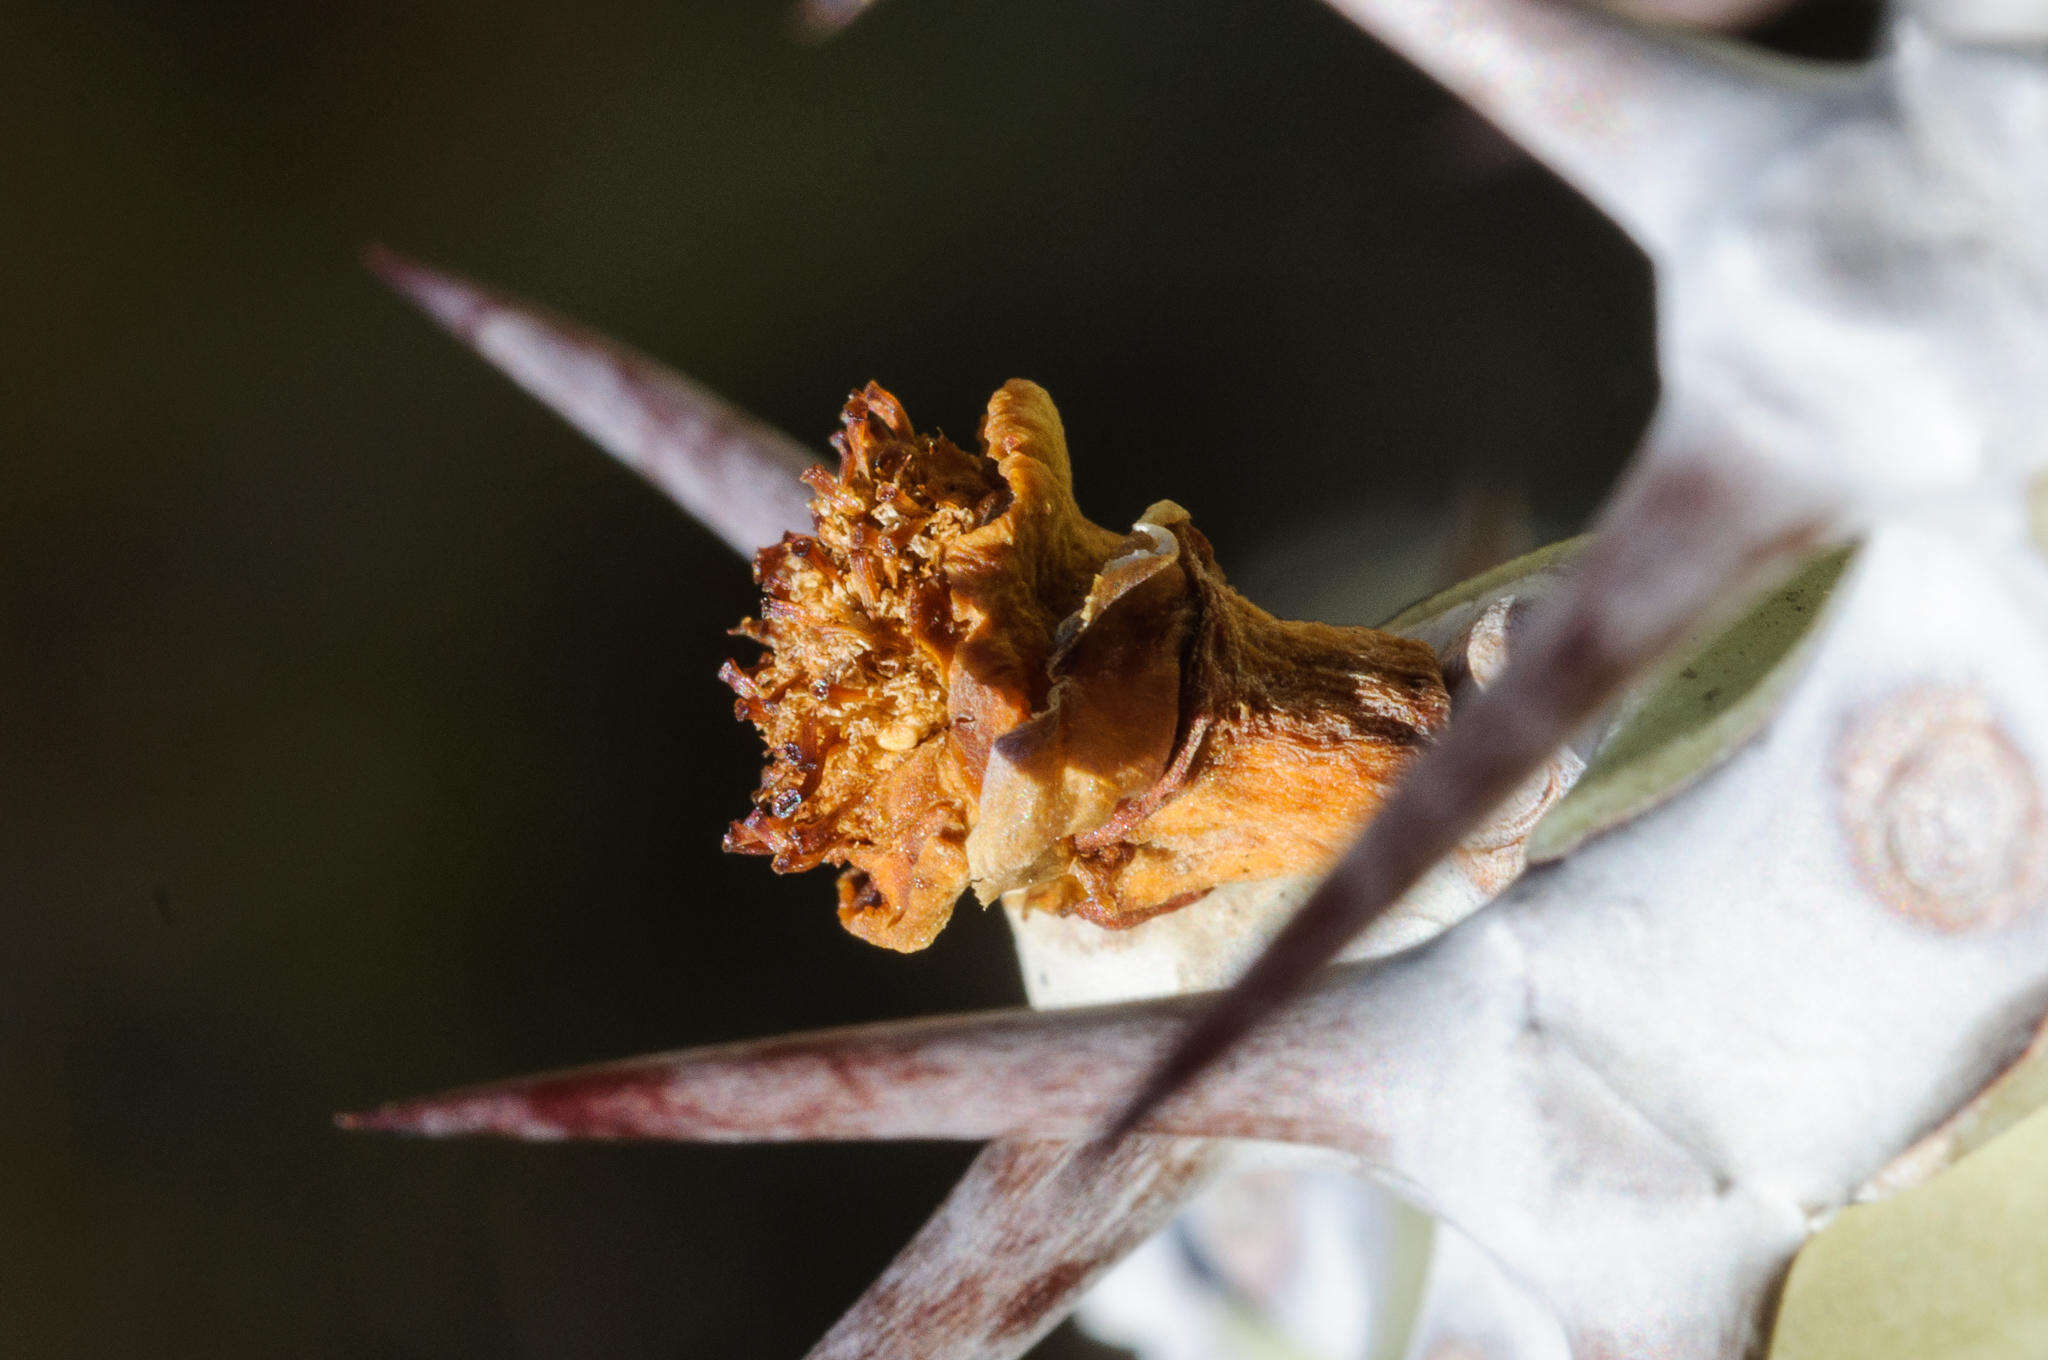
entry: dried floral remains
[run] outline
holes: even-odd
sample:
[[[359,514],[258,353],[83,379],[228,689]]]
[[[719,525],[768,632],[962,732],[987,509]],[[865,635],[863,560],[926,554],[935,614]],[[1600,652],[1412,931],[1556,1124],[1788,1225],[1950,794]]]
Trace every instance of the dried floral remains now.
[[[1194,901],[1219,883],[1313,873],[1332,861],[1376,808],[1403,765],[1447,720],[1450,705],[1436,656],[1426,644],[1373,630],[1278,620],[1228,588],[1206,540],[1177,504],[1159,501],[1124,535],[1089,522],[1076,505],[1064,432],[1050,398],[1031,382],[1010,381],[989,402],[978,454],[914,429],[896,398],[872,384],[849,399],[835,443],[840,468],[810,472],[814,533],[788,536],[756,557],[763,611],[737,631],[765,648],[756,665],[725,667],[739,716],[759,727],[769,756],[752,811],[729,830],[727,849],[769,855],[780,873],[840,864],[839,916],[855,935],[900,951],[927,946],[970,886],[985,903],[1014,892],[1027,905],[1121,928]]]

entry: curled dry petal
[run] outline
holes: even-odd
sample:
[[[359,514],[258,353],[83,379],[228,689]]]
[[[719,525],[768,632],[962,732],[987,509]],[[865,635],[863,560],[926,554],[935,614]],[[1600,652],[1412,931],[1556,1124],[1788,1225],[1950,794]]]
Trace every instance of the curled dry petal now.
[[[1076,506],[1064,433],[1049,397],[1033,384],[1013,380],[990,401],[979,455],[915,431],[896,399],[872,384],[848,402],[837,474],[812,474],[814,534],[788,537],[758,557],[764,612],[740,630],[768,650],[753,668],[727,667],[741,716],[761,728],[770,759],[752,812],[731,830],[728,849],[772,855],[780,872],[841,863],[841,921],[862,938],[904,951],[928,945],[970,885],[985,902],[1013,892],[1024,905],[1123,928],[1195,900],[1217,884],[1315,872],[1332,860],[1374,810],[1405,763],[1446,720],[1450,705],[1434,653],[1423,643],[1370,630],[1277,620],[1228,588],[1206,540],[1178,505],[1160,501],[1124,536],[1090,523]]]

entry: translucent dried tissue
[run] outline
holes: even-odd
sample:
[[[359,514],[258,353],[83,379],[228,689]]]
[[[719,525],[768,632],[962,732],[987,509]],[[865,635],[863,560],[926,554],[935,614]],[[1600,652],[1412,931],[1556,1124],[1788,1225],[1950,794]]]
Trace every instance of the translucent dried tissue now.
[[[1278,620],[1227,588],[1206,540],[1178,505],[1160,501],[1124,536],[1090,523],[1076,506],[1063,429],[1049,397],[1033,383],[1010,381],[990,400],[978,455],[914,430],[896,399],[872,384],[846,406],[838,473],[812,472],[814,534],[788,537],[756,558],[764,610],[739,630],[768,650],[753,668],[726,667],[740,716],[760,727],[770,757],[751,813],[731,828],[728,849],[772,855],[778,872],[841,863],[840,919],[863,939],[905,951],[928,945],[970,885],[985,902],[1014,891],[1029,905],[1120,928],[1193,901],[1219,883],[1315,872],[1332,860],[1376,807],[1404,763],[1447,719],[1450,705],[1436,657],[1427,644],[1371,630]]]

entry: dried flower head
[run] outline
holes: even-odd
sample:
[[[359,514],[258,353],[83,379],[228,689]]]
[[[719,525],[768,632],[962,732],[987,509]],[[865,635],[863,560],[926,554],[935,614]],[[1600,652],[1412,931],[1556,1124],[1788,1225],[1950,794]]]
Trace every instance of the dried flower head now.
[[[978,455],[914,430],[897,399],[871,383],[844,410],[839,472],[812,471],[814,533],[788,536],[756,557],[765,606],[740,632],[767,649],[753,668],[726,667],[740,716],[759,727],[770,755],[753,811],[730,830],[727,849],[772,855],[778,872],[841,863],[840,919],[860,937],[902,951],[927,946],[970,885],[985,903],[1015,892],[1024,904],[1121,928],[1191,902],[1219,883],[1313,873],[1334,858],[1371,814],[1407,758],[1446,721],[1450,704],[1436,657],[1427,644],[1367,629],[1277,620],[1227,587],[1206,540],[1172,501],[1155,504],[1125,536],[1092,524],[1076,506],[1064,433],[1050,398],[1030,382],[1010,381],[990,400]]]

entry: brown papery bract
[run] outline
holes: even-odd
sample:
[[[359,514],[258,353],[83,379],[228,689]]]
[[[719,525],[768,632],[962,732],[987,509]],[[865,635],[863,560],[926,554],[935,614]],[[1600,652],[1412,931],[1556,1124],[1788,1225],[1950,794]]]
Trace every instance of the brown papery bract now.
[[[985,902],[1015,891],[1026,904],[1121,928],[1190,902],[1221,882],[1311,873],[1328,864],[1372,813],[1404,763],[1450,712],[1437,660],[1426,645],[1373,630],[1279,621],[1230,590],[1185,510],[1161,501],[1125,536],[1090,523],[1075,504],[1063,428],[1048,396],[1032,383],[1012,380],[989,403],[980,455],[914,431],[897,400],[872,383],[847,403],[838,473],[812,473],[814,534],[788,537],[756,558],[764,611],[738,630],[768,650],[753,668],[726,667],[741,717],[759,726],[770,756],[752,812],[729,831],[727,849],[772,855],[781,873],[841,863],[840,918],[857,936],[902,951],[928,945],[970,885]]]

